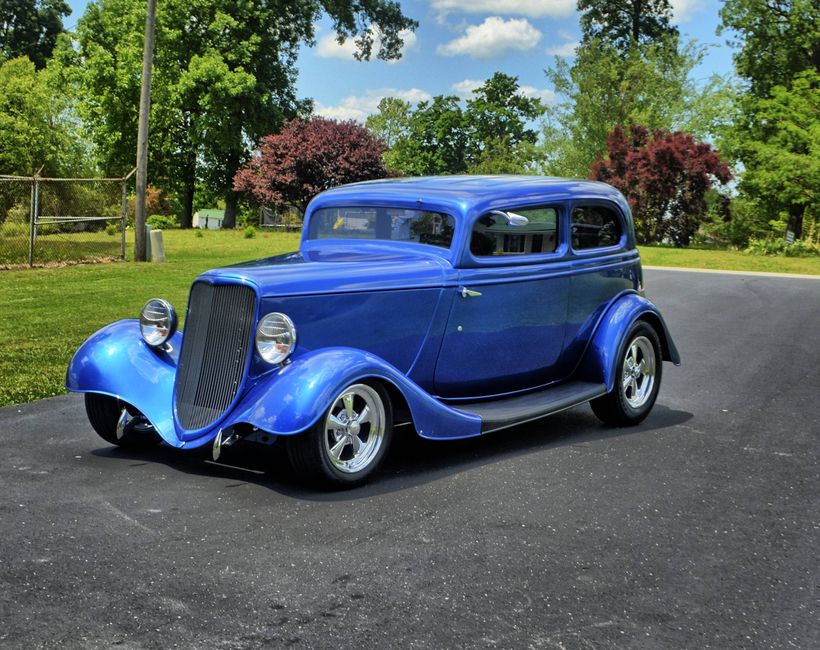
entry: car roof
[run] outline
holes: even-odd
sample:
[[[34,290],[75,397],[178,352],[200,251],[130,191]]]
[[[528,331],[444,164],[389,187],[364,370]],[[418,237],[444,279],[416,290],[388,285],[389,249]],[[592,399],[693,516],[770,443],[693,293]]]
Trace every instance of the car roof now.
[[[587,197],[594,196],[612,199],[620,195],[613,187],[601,182],[544,176],[504,175],[453,175],[444,176],[415,177],[373,180],[340,186],[326,191],[319,196],[323,199],[329,199],[338,204],[339,200],[348,199],[352,201],[369,193],[385,197],[389,195],[406,198],[415,197],[458,203],[465,207],[484,203],[491,199],[514,200],[525,200],[531,197],[559,196],[566,197],[582,195]]]

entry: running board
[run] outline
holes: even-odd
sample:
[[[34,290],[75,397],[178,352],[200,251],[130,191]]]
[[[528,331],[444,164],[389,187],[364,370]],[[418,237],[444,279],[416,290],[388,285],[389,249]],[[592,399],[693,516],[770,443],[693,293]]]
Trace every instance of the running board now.
[[[481,429],[482,434],[514,426],[550,415],[589,401],[607,393],[606,384],[577,381],[571,381],[538,391],[516,396],[492,400],[449,404],[460,411],[480,417],[482,422]]]

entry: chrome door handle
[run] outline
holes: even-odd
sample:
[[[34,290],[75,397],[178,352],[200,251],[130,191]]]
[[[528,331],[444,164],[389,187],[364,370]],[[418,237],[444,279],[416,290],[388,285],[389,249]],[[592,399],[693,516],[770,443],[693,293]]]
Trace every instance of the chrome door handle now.
[[[480,296],[482,295],[479,291],[470,290],[465,287],[460,287],[460,293],[463,298]]]

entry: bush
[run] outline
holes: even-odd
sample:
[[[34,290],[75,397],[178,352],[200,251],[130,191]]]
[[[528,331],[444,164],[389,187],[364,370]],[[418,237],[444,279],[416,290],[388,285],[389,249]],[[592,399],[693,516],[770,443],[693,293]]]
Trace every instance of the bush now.
[[[204,236],[203,230],[201,229],[195,229],[195,237],[198,238],[203,238]]]
[[[787,244],[783,238],[769,238],[763,239],[751,239],[746,250],[747,254],[758,255],[796,257],[805,257],[820,256],[820,245],[804,240],[798,240],[791,244]]]
[[[163,215],[151,215],[146,220],[147,224],[151,226],[154,229],[168,230],[173,229],[178,229],[180,225],[176,217]]]
[[[116,235],[119,231],[119,229],[116,224],[112,223],[109,223],[105,228],[105,233],[110,236],[112,236]]]
[[[247,226],[244,231],[244,238],[249,239],[253,239],[256,235],[256,229],[252,226]]]

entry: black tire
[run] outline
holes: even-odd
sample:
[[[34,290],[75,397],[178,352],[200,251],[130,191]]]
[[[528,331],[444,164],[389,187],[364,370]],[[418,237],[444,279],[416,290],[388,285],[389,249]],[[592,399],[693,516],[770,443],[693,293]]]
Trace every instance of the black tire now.
[[[92,393],[85,393],[85,400],[86,413],[93,428],[100,437],[111,444],[127,448],[140,448],[155,446],[161,442],[161,438],[145,419],[135,410],[114,397]],[[117,437],[117,424],[122,412],[125,407],[133,418],[126,427],[122,437]]]
[[[287,453],[293,468],[300,480],[312,485],[336,489],[347,489],[363,484],[377,471],[391,443],[393,423],[391,403],[387,392],[379,382],[367,383],[355,383],[345,388],[333,401],[328,409],[311,428],[286,440]],[[331,415],[338,424],[344,424],[345,428],[334,427],[331,421]],[[365,405],[369,409],[367,419],[362,419]],[[346,396],[353,394],[350,407],[345,400]],[[338,457],[334,456],[333,448],[338,450]],[[354,438],[359,439],[356,444],[354,449]]]
[[[654,405],[660,388],[662,375],[662,361],[660,340],[654,328],[645,321],[638,321],[631,329],[617,358],[615,382],[614,389],[605,395],[589,402],[595,415],[605,423],[616,426],[631,426],[640,423],[647,417]],[[650,363],[649,354],[651,348],[652,375],[645,375],[637,369],[634,361]],[[636,374],[628,375],[632,367]],[[632,359],[633,365],[629,365],[628,357]],[[640,383],[648,381],[651,376],[651,382],[647,384]]]

